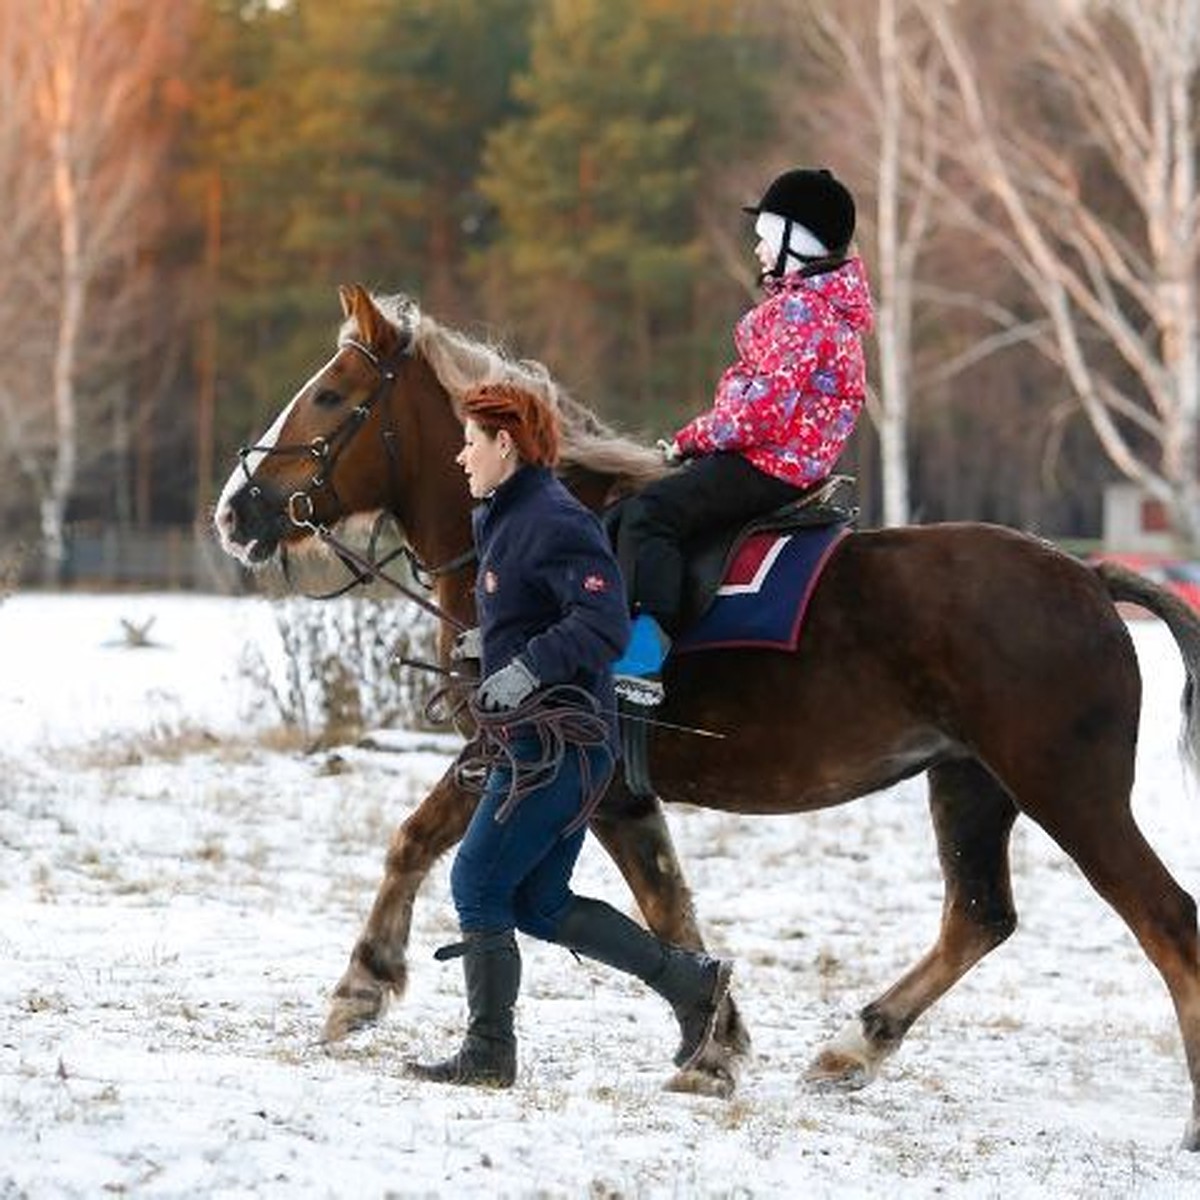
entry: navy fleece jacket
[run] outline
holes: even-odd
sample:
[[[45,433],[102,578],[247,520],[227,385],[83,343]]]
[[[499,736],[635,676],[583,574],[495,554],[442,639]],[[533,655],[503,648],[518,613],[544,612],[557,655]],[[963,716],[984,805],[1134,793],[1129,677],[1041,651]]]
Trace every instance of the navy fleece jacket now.
[[[564,683],[574,684],[593,694],[605,714],[615,713],[611,666],[624,650],[629,636],[629,619],[618,565],[597,518],[581,505],[547,468],[524,465],[473,511],[473,527],[479,562],[475,593],[482,638],[482,668],[486,677],[519,656],[543,686]],[[615,717],[609,721],[615,750]]]

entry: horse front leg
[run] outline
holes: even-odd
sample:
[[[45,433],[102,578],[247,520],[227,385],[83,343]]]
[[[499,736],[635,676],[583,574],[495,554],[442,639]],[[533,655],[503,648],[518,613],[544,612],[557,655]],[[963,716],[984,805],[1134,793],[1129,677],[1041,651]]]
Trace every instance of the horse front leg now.
[[[352,1032],[381,1020],[391,997],[402,998],[407,986],[406,954],[416,893],[435,861],[462,838],[479,799],[456,782],[453,766],[405,821],[394,831],[385,861],[385,874],[365,925],[353,949],[347,969],[334,989],[321,1040],[328,1043],[342,1040]]]
[[[704,950],[704,944],[695,915],[692,898],[668,828],[661,803],[657,799],[633,797],[619,780],[614,781],[590,826],[628,884],[650,930],[661,939],[688,949]],[[731,993],[721,1003],[711,1045],[691,1069],[677,1074],[667,1085],[668,1089],[728,1096],[735,1086],[735,1060],[749,1051],[750,1037]]]

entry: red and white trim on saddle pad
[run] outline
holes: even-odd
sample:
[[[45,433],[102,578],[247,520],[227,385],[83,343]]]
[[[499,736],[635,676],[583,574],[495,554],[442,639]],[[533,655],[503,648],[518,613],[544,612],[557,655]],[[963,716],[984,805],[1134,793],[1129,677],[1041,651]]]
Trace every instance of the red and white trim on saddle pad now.
[[[730,596],[752,594],[759,592],[773,566],[788,544],[791,535],[781,533],[772,540],[764,537],[750,538],[739,547],[726,573],[724,582],[715,590],[717,596]]]

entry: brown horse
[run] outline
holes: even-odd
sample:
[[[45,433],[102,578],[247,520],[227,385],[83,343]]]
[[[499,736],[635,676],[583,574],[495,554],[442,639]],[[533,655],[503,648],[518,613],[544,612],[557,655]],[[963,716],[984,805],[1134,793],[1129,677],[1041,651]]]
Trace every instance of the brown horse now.
[[[1200,753],[1200,726],[1192,700],[1200,668],[1200,619],[1167,592],[1119,568],[1086,566],[1038,539],[984,524],[952,524],[851,534],[833,556],[812,599],[799,652],[696,652],[667,663],[665,722],[728,732],[724,742],[662,727],[651,730],[650,771],[662,798],[739,813],[790,813],[837,805],[925,771],[946,890],[940,933],[931,950],[814,1058],[808,1079],[851,1088],[870,1081],[918,1017],[1016,927],[1007,852],[1013,822],[1023,812],[1044,827],[1127,924],[1166,983],[1177,1013],[1194,1091],[1184,1144],[1200,1149],[1200,968],[1195,907],[1139,832],[1129,808],[1142,688],[1135,652],[1114,600],[1137,601],[1168,623],[1186,665],[1184,749],[1194,761]],[[656,473],[654,453],[618,437],[558,389],[544,371],[440,326],[403,298],[375,299],[357,287],[341,289],[345,320],[332,358],[296,395],[226,484],[214,519],[225,549],[247,562],[263,562],[287,544],[369,509],[391,511],[424,564],[452,566],[437,576],[436,601],[459,621],[472,623],[469,495],[453,459],[462,437],[453,397],[483,379],[513,376],[557,402],[564,422],[564,476],[596,506]],[[475,802],[450,773],[393,834],[381,888],[333,997],[325,1034],[332,1040],[377,1019],[406,983],[405,954],[415,893],[434,861],[462,836]],[[697,947],[701,938],[659,803],[637,799],[617,779],[591,826],[624,874],[652,930],[666,939]],[[702,1066],[714,1091],[732,1085],[732,1060],[748,1043],[733,1002],[728,1003],[712,1058]]]

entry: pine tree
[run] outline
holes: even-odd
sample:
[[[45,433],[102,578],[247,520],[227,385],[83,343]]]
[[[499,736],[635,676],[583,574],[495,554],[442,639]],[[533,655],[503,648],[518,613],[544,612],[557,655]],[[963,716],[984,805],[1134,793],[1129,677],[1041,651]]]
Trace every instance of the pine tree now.
[[[526,61],[531,0],[498,0],[483,6],[468,0],[298,0],[285,8],[254,7],[228,0],[208,0],[209,18],[198,54],[191,196],[196,228],[212,220],[203,215],[214,177],[219,181],[219,262],[209,304],[220,319],[215,333],[218,473],[234,445],[259,429],[331,345],[338,283],[358,280],[382,292],[409,290],[434,310],[464,312],[463,245],[475,234],[481,205],[473,190],[486,129],[505,115],[510,75]]]
[[[530,68],[515,84],[524,111],[489,138],[481,189],[496,207],[500,232],[481,263],[493,312],[518,322],[528,340],[606,408],[646,428],[655,422],[655,409],[693,407],[707,398],[680,396],[688,380],[715,373],[694,371],[693,359],[728,352],[729,307],[698,311],[695,299],[702,280],[717,274],[697,233],[701,194],[724,159],[736,154],[750,155],[770,132],[761,47],[729,14],[728,6],[673,0],[548,0],[535,23]]]

